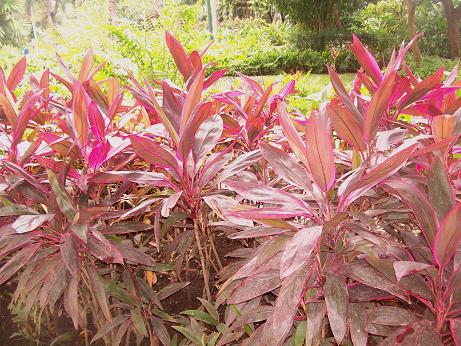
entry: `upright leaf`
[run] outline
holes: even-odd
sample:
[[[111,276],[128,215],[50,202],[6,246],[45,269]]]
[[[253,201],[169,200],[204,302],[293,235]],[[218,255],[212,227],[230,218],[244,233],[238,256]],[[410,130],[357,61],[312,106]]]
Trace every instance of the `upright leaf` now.
[[[335,178],[335,167],[333,154],[333,150],[331,144],[331,132],[325,116],[323,117],[313,114],[309,120],[306,131],[306,137],[307,149],[306,154],[310,169],[311,172],[316,183],[324,193],[327,193],[333,185]]]
[[[435,239],[434,252],[434,259],[439,266],[443,267],[450,261],[456,250],[461,239],[461,203],[457,203],[448,213],[442,221]]]
[[[396,72],[393,72],[387,76],[377,90],[373,95],[370,102],[366,113],[364,119],[364,138],[368,144],[372,142],[376,134],[380,124],[381,120],[385,114],[388,106],[390,97],[393,91],[393,86],[396,76]]]

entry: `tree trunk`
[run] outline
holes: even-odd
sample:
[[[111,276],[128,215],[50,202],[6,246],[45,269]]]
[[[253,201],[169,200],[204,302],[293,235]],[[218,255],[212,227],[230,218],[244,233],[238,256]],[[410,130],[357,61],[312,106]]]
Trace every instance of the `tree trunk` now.
[[[118,0],[109,0],[109,15],[110,23],[113,24],[114,24],[115,18],[117,17],[118,7]]]
[[[461,4],[455,7],[452,0],[440,0],[442,3],[448,26],[448,33],[447,33],[449,44],[449,54],[450,58],[455,58],[459,56],[461,45],[460,35],[459,24],[461,17]]]
[[[407,9],[408,17],[407,19],[408,31],[409,38],[412,39],[416,34],[416,28],[414,19],[416,10],[417,0],[404,0],[404,3]],[[420,65],[422,57],[421,58],[421,53],[418,42],[417,40],[412,47],[412,52],[416,65]]]

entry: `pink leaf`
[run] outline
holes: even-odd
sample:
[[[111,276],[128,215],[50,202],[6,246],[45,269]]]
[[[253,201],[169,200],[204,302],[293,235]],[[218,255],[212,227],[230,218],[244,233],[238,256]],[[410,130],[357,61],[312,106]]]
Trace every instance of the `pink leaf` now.
[[[260,141],[260,150],[264,157],[277,174],[279,176],[287,182],[293,185],[308,191],[312,189],[309,184],[311,177],[307,173],[305,169],[300,165],[287,153],[282,150],[272,146],[266,142]]]
[[[340,278],[338,275],[332,274],[328,275],[324,286],[325,302],[326,302],[328,318],[330,323],[330,327],[338,345],[340,345],[347,331],[347,316],[349,300],[348,290],[347,289],[344,278]]]
[[[178,201],[182,194],[182,191],[175,193],[170,196],[163,201],[163,203],[161,211],[161,215],[164,217],[168,217],[170,213],[170,210],[175,207]]]
[[[292,121],[287,112],[285,103],[278,103],[278,116],[280,124],[291,148],[298,158],[305,166],[309,170],[309,165],[308,160],[306,154],[306,147],[298,133],[295,128]]]
[[[172,36],[169,32],[165,32],[167,46],[179,71],[183,76],[185,80],[189,79],[191,71],[190,61],[184,49],[177,39]]]
[[[99,143],[95,145],[91,151],[89,156],[88,159],[90,168],[92,168],[95,172],[107,159],[110,148],[110,146],[109,142],[104,142],[106,143]]]
[[[321,117],[317,115],[312,114],[307,126],[306,133],[306,137],[307,149],[306,154],[310,169],[311,172],[316,183],[324,193],[327,193],[333,185],[335,178],[335,167],[332,147],[331,144],[331,132],[325,116]]]
[[[398,283],[401,279],[401,278],[426,269],[432,266],[428,264],[411,261],[396,261],[392,263],[394,264],[393,265],[396,277]]]
[[[280,265],[280,277],[283,278],[287,277],[303,266],[307,261],[317,245],[320,236],[322,232],[322,226],[315,226],[308,228],[304,228],[298,231],[287,243],[285,249],[282,254]]]
[[[88,113],[88,117],[91,128],[91,130],[95,138],[98,142],[102,142],[105,137],[105,125],[104,120],[100,111],[97,105],[94,101],[92,101],[89,107]]]
[[[81,84],[76,84],[73,95],[73,111],[72,124],[75,137],[78,144],[81,149],[86,145],[88,128],[87,114],[88,110],[89,102],[89,98],[86,92]]]
[[[137,154],[149,163],[157,167],[166,168],[171,168],[177,171],[178,167],[175,157],[158,143],[151,139],[145,137],[135,136],[130,136],[132,147]]]

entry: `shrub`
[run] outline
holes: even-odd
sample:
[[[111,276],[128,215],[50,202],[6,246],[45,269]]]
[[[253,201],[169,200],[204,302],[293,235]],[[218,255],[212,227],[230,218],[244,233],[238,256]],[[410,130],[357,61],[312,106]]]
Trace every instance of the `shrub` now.
[[[55,340],[98,342],[112,345],[148,342],[176,346],[180,332],[181,344],[303,345],[324,342],[360,345],[426,342],[431,345],[456,344],[461,326],[458,244],[461,240],[460,165],[460,124],[457,69],[444,78],[443,67],[422,81],[403,62],[412,42],[400,48],[384,69],[355,36],[350,48],[361,66],[349,92],[333,68],[328,68],[335,97],[319,96],[320,107],[307,116],[289,111],[285,99],[296,90],[292,81],[276,92],[274,83],[265,88],[247,75],[240,75],[246,87],[213,93],[209,90],[225,71],[206,72],[209,67],[197,50],[190,53],[168,32],[166,43],[178,72],[178,84],[167,80],[141,83],[132,75],[126,88],[116,79],[95,80],[98,66],[90,49],[76,75],[58,55],[63,75],[47,70],[33,77],[27,90],[19,96],[15,94],[26,72],[26,59],[21,59],[8,74],[0,72],[1,169],[0,184],[0,283],[17,281],[13,299],[16,314],[36,322],[34,336],[40,338],[42,327]],[[60,96],[49,89],[53,78],[68,90]],[[197,305],[184,292],[192,280]],[[62,328],[62,315],[71,328]],[[179,311],[171,306],[179,300]],[[228,246],[215,244],[218,238]]]

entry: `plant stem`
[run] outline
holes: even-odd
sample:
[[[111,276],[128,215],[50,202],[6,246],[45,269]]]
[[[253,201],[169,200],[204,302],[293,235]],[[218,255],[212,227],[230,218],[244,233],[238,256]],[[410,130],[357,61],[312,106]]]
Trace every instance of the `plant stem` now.
[[[209,285],[209,274],[201,244],[200,237],[200,228],[199,221],[195,216],[193,220],[194,224],[194,228],[195,238],[199,253],[203,274],[204,286],[206,295],[206,299],[209,300],[211,299],[211,293]]]

